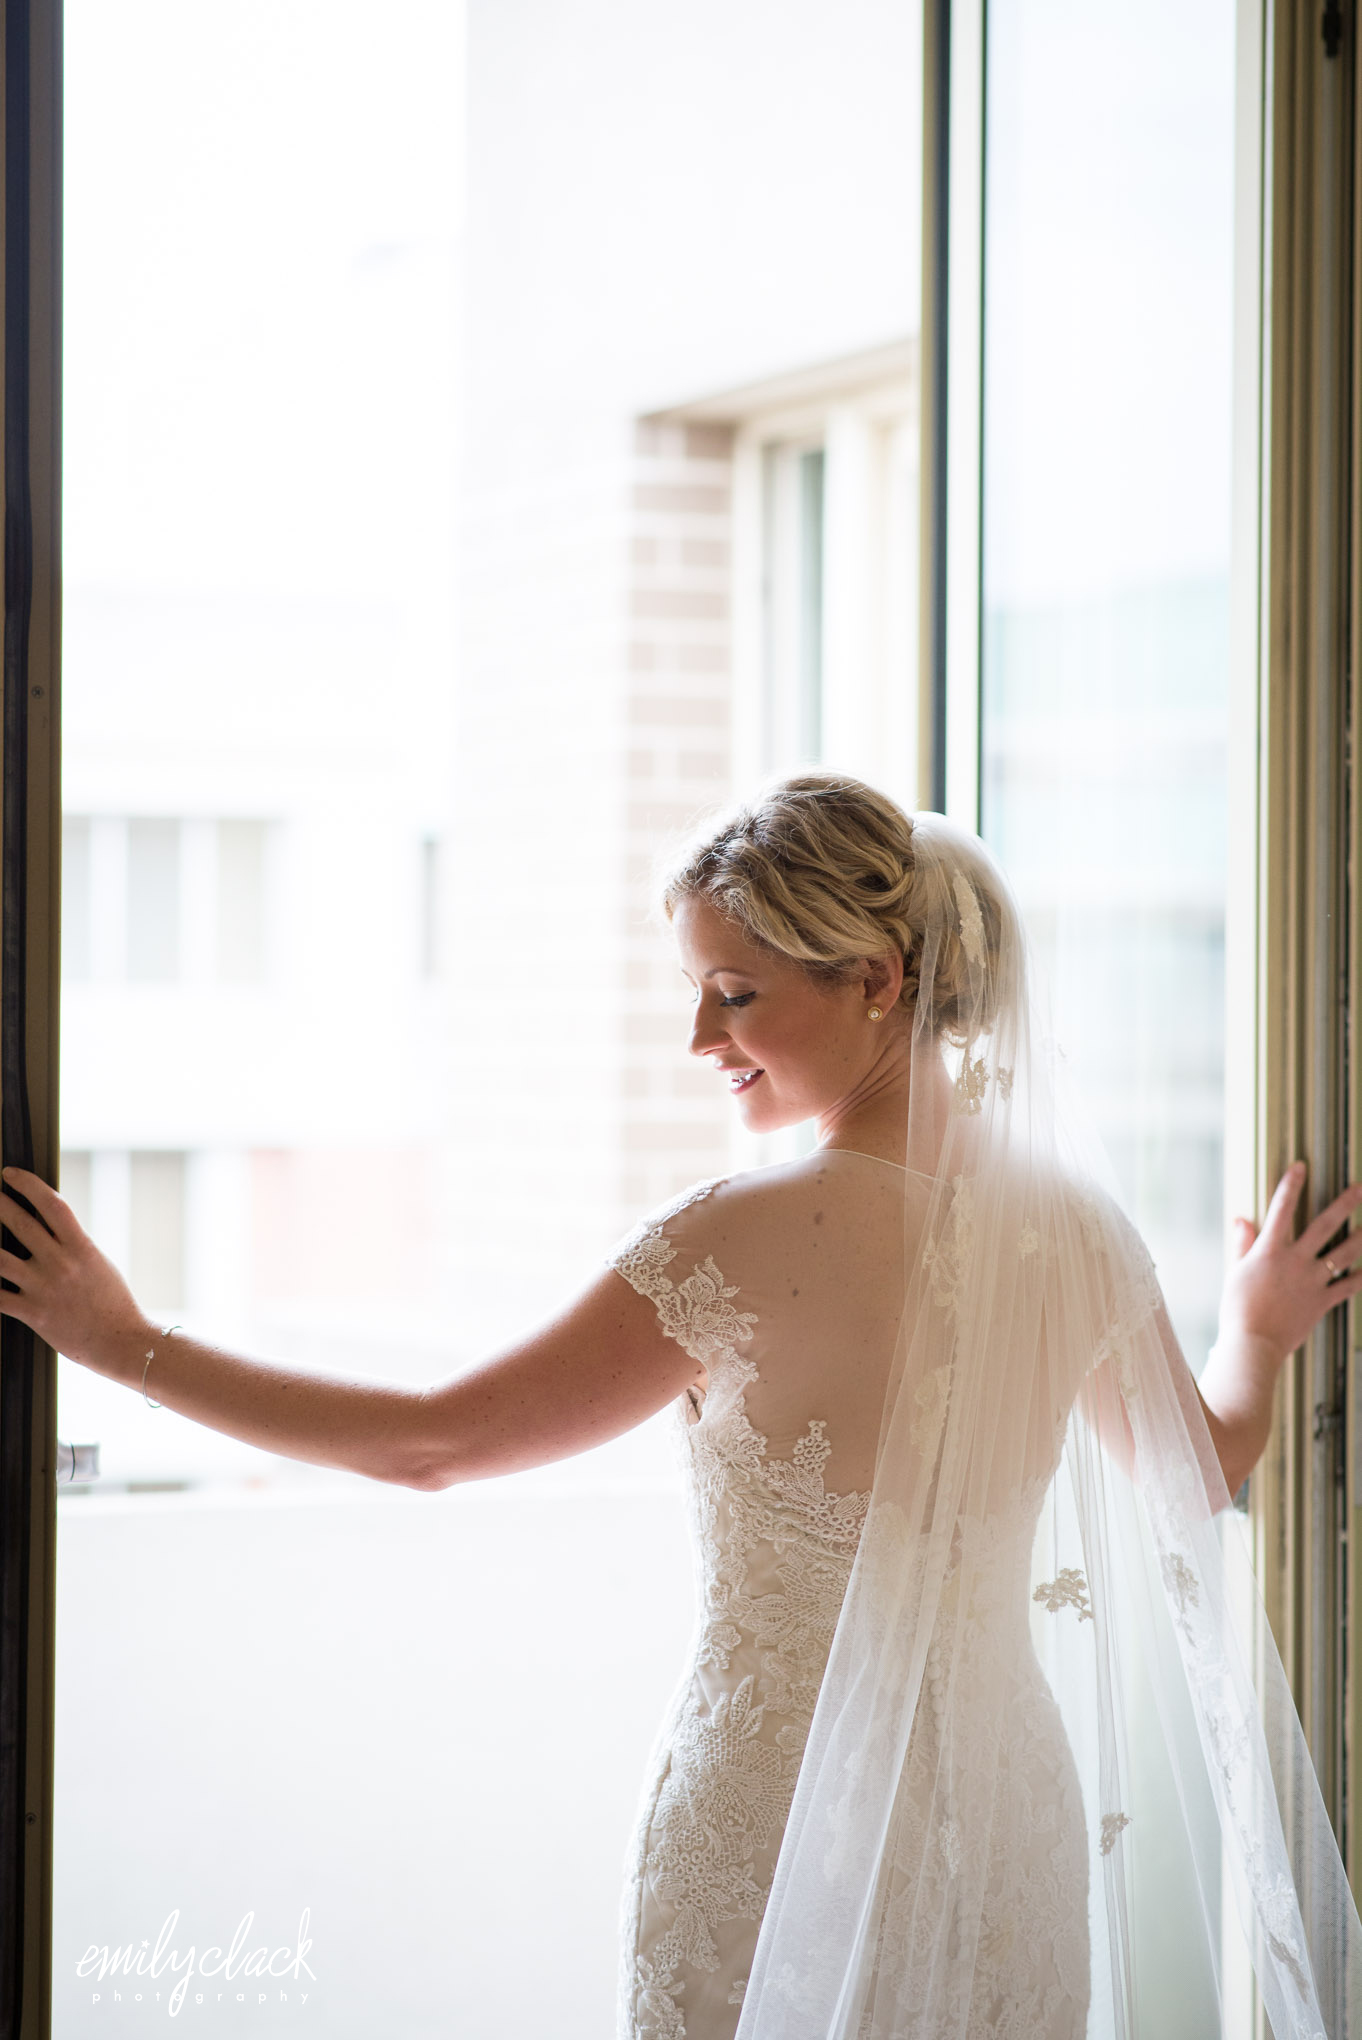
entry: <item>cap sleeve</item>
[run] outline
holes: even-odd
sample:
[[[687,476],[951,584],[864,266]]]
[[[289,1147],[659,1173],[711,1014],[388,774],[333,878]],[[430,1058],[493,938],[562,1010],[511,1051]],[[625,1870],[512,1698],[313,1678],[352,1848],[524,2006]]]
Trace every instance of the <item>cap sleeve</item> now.
[[[755,1316],[737,1311],[731,1303],[737,1288],[726,1285],[708,1250],[705,1202],[726,1178],[704,1180],[653,1212],[616,1244],[606,1257],[607,1263],[655,1306],[661,1328],[698,1362],[709,1367],[717,1356],[730,1354],[735,1342],[751,1339]]]

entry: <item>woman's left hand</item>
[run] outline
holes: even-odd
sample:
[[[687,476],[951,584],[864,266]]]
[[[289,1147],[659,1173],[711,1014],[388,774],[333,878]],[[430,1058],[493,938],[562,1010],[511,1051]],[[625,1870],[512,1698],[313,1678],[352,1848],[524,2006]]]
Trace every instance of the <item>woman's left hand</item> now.
[[[1245,1217],[1235,1219],[1235,1255],[1226,1277],[1220,1315],[1220,1340],[1255,1339],[1268,1344],[1279,1362],[1300,1346],[1331,1308],[1362,1292],[1362,1274],[1355,1265],[1362,1259],[1362,1230],[1345,1233],[1335,1246],[1330,1244],[1362,1205],[1362,1185],[1349,1185],[1293,1239],[1293,1223],[1306,1176],[1305,1164],[1297,1161],[1282,1175],[1259,1232]]]
[[[4,1190],[0,1194],[0,1222],[27,1251],[27,1256],[0,1250],[0,1275],[15,1288],[0,1292],[0,1314],[19,1318],[59,1353],[106,1373],[147,1345],[146,1333],[156,1329],[140,1310],[124,1278],[79,1225],[69,1205],[35,1173],[10,1166],[3,1171]],[[16,1199],[25,1199],[31,1211]]]

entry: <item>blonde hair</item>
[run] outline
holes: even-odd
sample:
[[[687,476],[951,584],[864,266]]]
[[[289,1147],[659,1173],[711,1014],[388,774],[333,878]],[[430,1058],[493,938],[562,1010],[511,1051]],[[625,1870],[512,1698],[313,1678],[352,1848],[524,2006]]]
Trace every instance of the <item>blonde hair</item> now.
[[[1002,902],[974,869],[966,874],[980,917],[968,926],[940,895],[947,878],[936,861],[924,872],[915,851],[913,818],[892,799],[856,778],[832,773],[804,773],[778,781],[706,831],[663,876],[660,899],[668,920],[683,897],[702,896],[739,927],[748,939],[802,965],[814,980],[843,984],[856,974],[857,960],[897,952],[905,965],[900,1004],[913,1009],[920,995],[924,937],[930,911],[941,933],[930,981],[931,1011],[921,1016],[931,1033],[958,1042],[990,1023],[1004,914]],[[984,985],[980,985],[979,933],[983,938]]]

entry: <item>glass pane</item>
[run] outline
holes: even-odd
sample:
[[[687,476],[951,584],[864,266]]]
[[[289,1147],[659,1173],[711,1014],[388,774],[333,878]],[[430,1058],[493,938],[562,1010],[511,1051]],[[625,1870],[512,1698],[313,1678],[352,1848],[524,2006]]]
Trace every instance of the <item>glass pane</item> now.
[[[800,667],[802,714],[802,751],[805,758],[815,762],[823,756],[823,672],[824,584],[823,553],[825,456],[821,448],[801,454],[799,461],[800,563]]]
[[[1048,966],[1062,1040],[1103,1132],[1130,1209],[1148,1240],[1192,1367],[1199,1370],[1214,1335],[1221,1273],[1230,553],[1235,7],[1227,0],[1190,10],[1165,0],[1134,10],[1062,0],[1002,0],[988,9],[983,626],[983,827],[1018,889]]]
[[[421,973],[426,980],[435,980],[441,972],[441,845],[436,839],[426,838],[420,846],[421,870],[421,904],[420,929]]]
[[[133,981],[164,981],[177,977],[180,965],[180,828],[176,821],[133,819],[127,823],[127,976]]]
[[[154,1314],[266,1360],[415,1387],[446,1380],[530,1331],[594,1278],[609,1245],[663,1198],[734,1161],[728,1096],[686,1058],[687,1005],[666,935],[648,917],[656,856],[679,826],[756,775],[763,728],[761,461],[773,445],[787,467],[779,743],[911,784],[918,223],[917,17],[896,3],[806,9],[794,35],[780,9],[615,7],[457,8],[442,0],[247,0],[228,10],[189,0],[67,0],[66,778],[73,814],[90,817],[89,981],[71,970],[63,1005],[63,1126],[88,1224]],[[102,1481],[61,1495],[55,1979],[63,2035],[130,2030],[160,2004],[75,1967],[88,1950],[206,1947],[313,1942],[304,1975],[183,2009],[238,2035],[304,2016],[331,2040],[445,2034],[590,2040],[612,2028],[622,1862],[655,1734],[683,1666],[694,1615],[682,1500],[663,1418],[576,1459],[426,1495],[219,1436],[62,1360],[61,1435],[102,1442]],[[80,929],[80,857],[72,854],[68,917]]]
[[[826,457],[824,450],[771,441],[763,447],[762,594],[762,646],[763,766],[772,771],[819,763],[824,751],[824,508]]]
[[[1236,5],[1220,0],[1190,10],[1170,0],[1133,8],[1065,0],[992,0],[987,12],[981,690],[981,824],[1019,892],[1051,984],[1057,1035],[1106,1144],[1124,1201],[1149,1245],[1188,1361],[1199,1372],[1215,1335],[1222,1273],[1225,1106],[1234,306]],[[1152,1935],[1129,1951],[1146,2017],[1156,2030],[1220,2030],[1213,1986],[1173,1971]],[[1186,1867],[1134,1837],[1134,1875],[1161,1878],[1171,1910],[1200,1903]],[[1226,1990],[1243,1986],[1242,1951],[1226,1944]]]
[[[90,977],[92,966],[91,926],[91,828],[88,818],[66,815],[63,825],[62,860],[63,886],[62,909],[62,973],[67,982],[84,981]]]

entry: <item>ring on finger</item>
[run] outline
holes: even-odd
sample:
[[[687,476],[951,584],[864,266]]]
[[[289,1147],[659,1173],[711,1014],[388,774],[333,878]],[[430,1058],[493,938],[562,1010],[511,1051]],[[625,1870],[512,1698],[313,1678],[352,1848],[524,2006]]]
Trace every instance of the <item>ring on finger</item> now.
[[[1343,1272],[1337,1267],[1329,1256],[1325,1255],[1320,1257],[1332,1280],[1337,1280]]]

